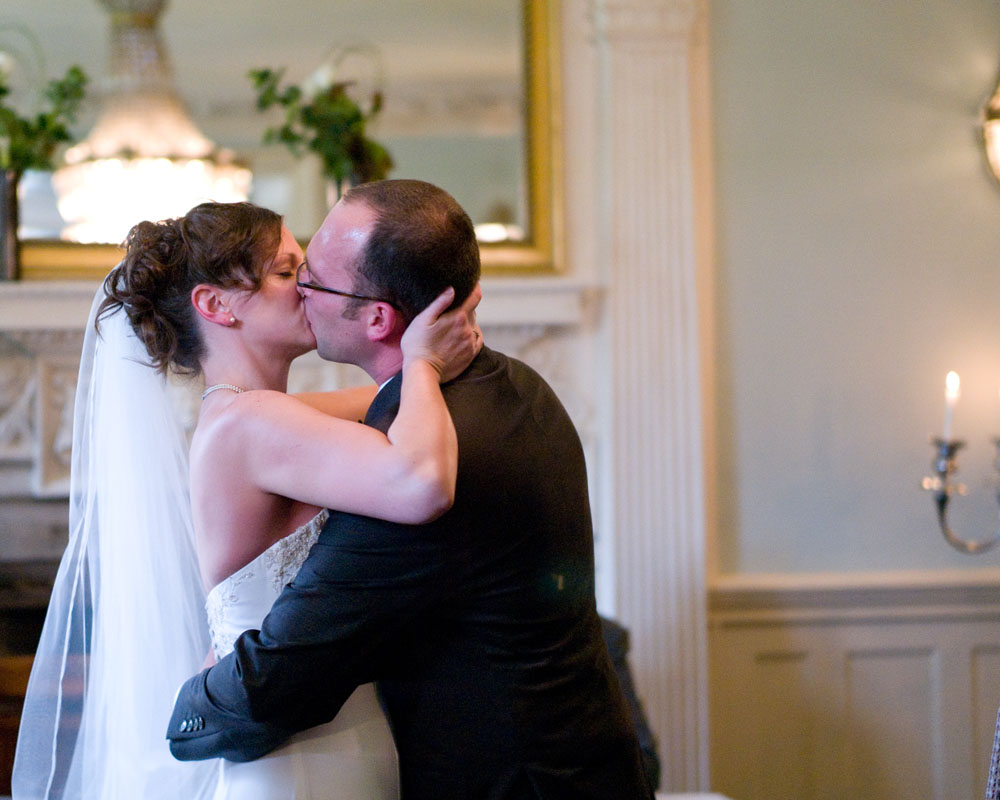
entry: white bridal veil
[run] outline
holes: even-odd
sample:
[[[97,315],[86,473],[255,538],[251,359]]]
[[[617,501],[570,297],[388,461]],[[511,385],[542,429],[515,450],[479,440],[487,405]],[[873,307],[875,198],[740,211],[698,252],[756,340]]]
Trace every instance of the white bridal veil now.
[[[86,331],[75,404],[68,545],[59,568],[27,691],[13,774],[14,800],[49,798],[92,798],[96,800],[144,800],[211,797],[218,768],[215,762],[179,763],[170,756],[165,735],[175,692],[184,679],[198,671],[210,647],[197,566],[188,493],[188,447],[164,378],[148,365],[148,357],[121,309],[101,320],[99,335],[94,328],[95,312],[105,294],[102,287],[94,301]]]

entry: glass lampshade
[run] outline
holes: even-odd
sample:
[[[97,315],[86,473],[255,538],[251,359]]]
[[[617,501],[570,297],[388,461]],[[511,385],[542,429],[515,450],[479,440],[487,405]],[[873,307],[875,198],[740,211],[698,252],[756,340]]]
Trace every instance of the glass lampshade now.
[[[251,181],[251,171],[235,163],[230,153],[217,148],[197,128],[174,89],[168,60],[155,26],[167,0],[100,0],[111,16],[111,55],[107,89],[100,115],[88,137],[66,152],[66,165],[55,172],[53,180],[59,211],[67,225],[62,237],[83,242],[121,242],[133,224],[146,219],[159,220],[182,215],[202,201],[234,202],[247,199]]]

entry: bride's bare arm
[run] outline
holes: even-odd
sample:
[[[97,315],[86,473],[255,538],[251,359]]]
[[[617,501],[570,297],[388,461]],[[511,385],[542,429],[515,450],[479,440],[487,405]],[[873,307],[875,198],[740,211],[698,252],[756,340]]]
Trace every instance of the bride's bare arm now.
[[[313,392],[297,393],[292,395],[298,400],[326,414],[344,419],[357,421],[363,419],[371,402],[375,395],[377,387],[373,384],[364,386],[348,388],[326,392]]]
[[[251,481],[262,490],[311,504],[406,523],[425,523],[449,509],[453,501],[457,468],[457,439],[440,387],[441,377],[453,377],[471,361],[480,345],[472,311],[479,298],[478,289],[460,309],[442,314],[450,299],[446,296],[437,299],[410,325],[403,342],[403,377],[399,412],[387,436],[372,428],[327,415],[285,394],[267,391],[248,392],[233,399],[232,411],[219,422],[230,430],[217,432],[213,439],[238,446],[242,457],[231,468],[245,471]]]

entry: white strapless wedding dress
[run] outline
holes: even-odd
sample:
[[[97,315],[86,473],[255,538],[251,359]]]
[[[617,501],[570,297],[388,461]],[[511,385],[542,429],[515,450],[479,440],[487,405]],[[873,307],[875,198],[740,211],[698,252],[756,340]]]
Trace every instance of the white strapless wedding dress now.
[[[220,776],[214,800],[395,800],[398,796],[398,769],[393,739],[377,700],[373,684],[358,687],[332,722],[299,733],[282,746],[256,761],[241,763],[221,761]],[[217,659],[228,654],[244,629],[257,629],[284,585],[292,580],[318,537],[327,516],[326,510],[304,526],[278,542],[240,570],[222,581],[207,594],[206,607],[213,646]]]

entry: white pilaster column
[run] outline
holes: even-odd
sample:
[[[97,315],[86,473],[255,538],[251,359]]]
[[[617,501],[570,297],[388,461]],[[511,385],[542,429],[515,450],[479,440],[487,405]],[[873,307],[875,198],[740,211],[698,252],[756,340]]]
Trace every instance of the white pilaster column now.
[[[608,292],[607,347],[612,379],[607,400],[611,430],[610,497],[618,615],[632,632],[631,662],[639,691],[658,739],[663,771],[662,789],[674,791],[708,789],[707,661],[704,504],[691,135],[690,80],[691,39],[697,7],[696,0],[593,0],[594,30],[601,58],[602,200],[606,209],[605,242]]]

